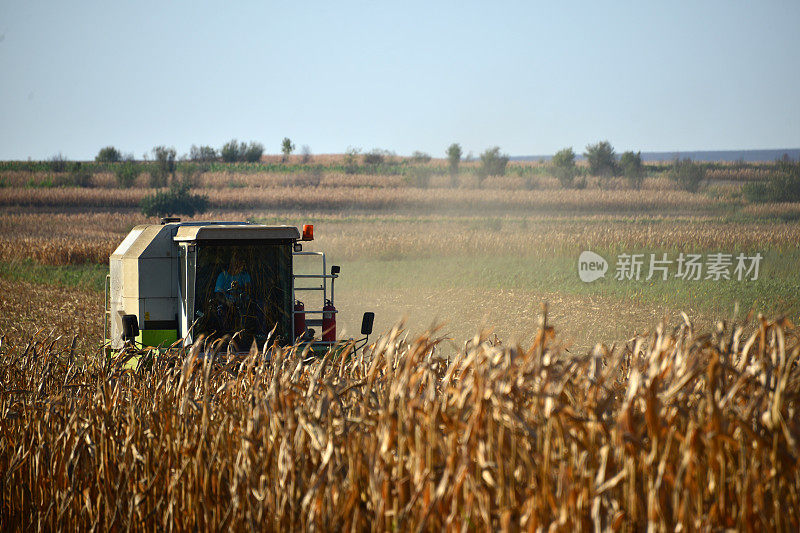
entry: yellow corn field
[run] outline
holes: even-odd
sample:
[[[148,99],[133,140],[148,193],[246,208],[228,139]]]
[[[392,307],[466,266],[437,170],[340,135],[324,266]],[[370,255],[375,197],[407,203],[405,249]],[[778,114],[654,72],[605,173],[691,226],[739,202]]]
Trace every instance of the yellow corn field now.
[[[322,210],[327,211],[409,209],[425,212],[433,210],[460,212],[474,210],[494,212],[525,212],[536,209],[568,210],[577,212],[598,211],[636,213],[659,212],[673,212],[702,214],[716,206],[714,199],[682,191],[666,190],[655,196],[652,191],[614,190],[582,190],[565,192],[560,190],[520,191],[476,189],[444,189],[339,187],[335,188],[315,187],[250,187],[215,189],[208,195],[213,209],[228,210]],[[6,188],[0,196],[0,208],[9,206],[39,209],[89,208],[118,210],[136,208],[144,197],[153,193],[154,189],[121,189],[105,188],[83,189],[44,189]]]
[[[386,254],[399,250],[403,255],[464,254],[512,254],[573,252],[581,247],[676,247],[689,243],[698,248],[724,248],[751,249],[759,247],[794,248],[800,240],[800,226],[779,220],[782,215],[798,216],[800,208],[797,204],[769,204],[742,208],[741,213],[750,216],[772,217],[771,221],[760,219],[733,224],[719,219],[695,216],[686,224],[659,224],[656,217],[642,216],[638,224],[630,224],[627,220],[599,215],[586,215],[582,218],[556,217],[544,215],[504,213],[495,217],[467,216],[429,215],[371,212],[355,214],[310,214],[299,210],[280,213],[277,223],[302,223],[311,217],[321,230],[319,234],[325,248],[335,250],[338,258],[366,257]],[[28,259],[45,265],[65,265],[87,263],[106,264],[109,256],[133,226],[154,221],[134,212],[106,213],[65,213],[33,212],[5,214],[0,218],[0,261],[16,261]],[[237,220],[263,216],[268,223],[274,223],[269,211],[215,211],[197,218],[201,220]],[[512,238],[497,238],[507,232]]]
[[[198,342],[192,349],[145,356],[134,366],[125,354],[112,363],[76,347],[76,340],[42,333],[3,342],[0,348],[0,525],[1,529],[202,530],[564,530],[674,531],[717,529],[797,531],[800,527],[800,413],[800,346],[791,322],[759,319],[749,326],[720,324],[711,333],[696,333],[689,321],[613,348],[599,346],[588,356],[574,356],[561,347],[543,312],[538,334],[530,348],[502,345],[477,335],[459,350],[445,349],[432,332],[409,340],[398,327],[362,351],[345,350],[305,364],[298,350],[256,346],[243,360],[218,350],[219,342]]]

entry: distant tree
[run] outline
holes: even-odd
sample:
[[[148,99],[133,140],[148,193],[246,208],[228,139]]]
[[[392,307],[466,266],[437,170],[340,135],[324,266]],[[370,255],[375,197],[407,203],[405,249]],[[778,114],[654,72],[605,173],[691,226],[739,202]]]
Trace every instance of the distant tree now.
[[[623,174],[628,181],[631,187],[637,190],[641,188],[644,179],[645,169],[641,157],[641,152],[635,153],[631,151],[626,151],[621,156],[619,164]]]
[[[427,153],[420,151],[414,151],[411,157],[413,163],[418,164],[423,164],[427,163],[431,161],[431,155]]]
[[[691,192],[696,192],[700,186],[705,177],[705,168],[691,160],[690,157],[682,160],[678,159],[675,160],[670,171],[670,178],[682,189]]]
[[[205,212],[208,208],[208,197],[204,195],[189,194],[189,187],[184,184],[175,183],[167,190],[159,191],[142,199],[140,206],[142,213],[148,216],[155,216],[184,215],[191,216]]]
[[[575,154],[572,148],[570,147],[558,151],[552,158],[553,171],[563,188],[571,188],[574,184],[575,177],[577,176],[578,170],[575,163]]]
[[[208,171],[208,165],[205,163],[184,162],[176,166],[179,174],[180,174],[180,184],[190,188],[198,186],[199,176]]]
[[[252,141],[248,144],[243,142],[239,143],[236,139],[232,139],[220,149],[220,156],[224,162],[256,162],[260,161],[264,148],[262,144]]]
[[[283,155],[282,162],[286,162],[295,149],[295,146],[289,138],[285,137],[282,142],[281,146],[281,150]]]
[[[387,151],[376,148],[363,155],[363,164],[371,166],[377,166],[384,163],[387,155]]]
[[[617,174],[617,167],[615,151],[611,144],[607,141],[602,141],[595,144],[587,145],[584,155],[587,159],[589,163],[589,168],[590,174],[598,176],[613,176]]]
[[[262,144],[254,141],[251,141],[245,148],[243,143],[242,145],[243,146],[241,160],[248,162],[259,162],[263,154],[264,148]]]
[[[193,161],[199,161],[206,162],[215,161],[218,156],[217,151],[213,147],[209,146],[198,146],[192,145],[190,149],[189,158]]]
[[[794,163],[785,153],[783,158],[776,161],[775,165],[766,181],[751,182],[744,185],[743,192],[746,199],[751,202],[800,202],[800,162]]]
[[[312,154],[310,147],[307,145],[303,145],[301,148],[302,159],[302,163],[306,164],[307,163],[311,162]]]
[[[800,162],[792,162],[791,158],[784,158],[777,162],[775,171],[769,181],[771,189],[774,191],[773,198],[779,202],[800,202]]]
[[[154,163],[151,169],[150,183],[152,187],[160,188],[167,185],[169,178],[174,178],[176,165],[175,161],[176,157],[176,150],[172,147],[168,148],[164,146],[157,146],[152,151],[154,158]]]
[[[352,174],[356,173],[358,170],[358,157],[361,151],[361,149],[357,147],[349,146],[345,152],[343,162],[344,169],[345,173]]]
[[[505,174],[506,167],[509,160],[508,156],[500,153],[500,148],[496,146],[485,150],[480,156],[481,164],[479,171],[479,178],[481,181],[488,176],[501,176]]]
[[[91,186],[91,179],[92,175],[88,167],[80,162],[72,162],[67,164],[67,169],[69,173],[68,180],[71,185],[78,187],[87,187]]]
[[[236,162],[241,160],[242,154],[246,148],[243,142],[241,144],[235,139],[233,139],[224,144],[220,150],[220,156],[224,162]]]
[[[60,154],[48,160],[50,168],[54,173],[53,177],[48,181],[49,186],[68,187],[87,187],[91,186],[91,179],[92,175],[88,167],[79,162],[70,162]]]
[[[459,143],[453,143],[446,150],[451,178],[451,185],[455,186],[459,169],[459,166],[462,154],[462,149]]]
[[[142,169],[140,165],[131,161],[127,161],[115,166],[114,171],[115,176],[118,186],[122,188],[129,188],[133,186]]]
[[[108,146],[101,149],[98,153],[95,159],[98,162],[110,163],[119,162],[121,159],[121,154],[114,146]]]
[[[750,182],[743,185],[742,190],[744,198],[750,202],[757,203],[764,203],[773,201],[775,191],[768,182],[758,181],[760,182]]]
[[[67,166],[68,160],[60,153],[51,157],[48,161],[51,172],[63,172],[67,170]]]

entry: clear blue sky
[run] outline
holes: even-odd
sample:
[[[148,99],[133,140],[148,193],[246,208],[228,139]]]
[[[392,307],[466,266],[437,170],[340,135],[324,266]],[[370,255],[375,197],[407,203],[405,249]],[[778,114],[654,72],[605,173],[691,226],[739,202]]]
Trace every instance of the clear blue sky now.
[[[51,2],[2,0],[0,10],[0,159],[46,158],[60,152],[70,159],[92,159],[100,147],[111,144],[139,158],[157,144],[173,145],[182,154],[194,143],[218,147],[231,138],[263,142],[268,153],[277,153],[284,135],[318,153],[343,152],[348,146],[389,149],[403,155],[419,149],[441,157],[448,143],[457,142],[475,154],[494,144],[510,155],[548,154],[568,145],[580,153],[587,143],[608,139],[618,150],[655,151],[800,147],[800,2],[707,1],[677,2],[358,2]]]

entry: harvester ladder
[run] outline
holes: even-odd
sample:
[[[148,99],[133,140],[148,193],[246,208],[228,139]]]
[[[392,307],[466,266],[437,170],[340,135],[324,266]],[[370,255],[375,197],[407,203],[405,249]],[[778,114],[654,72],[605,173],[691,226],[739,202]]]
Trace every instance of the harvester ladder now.
[[[292,285],[293,303],[297,298],[296,292],[315,291],[322,291],[322,307],[327,300],[328,288],[327,280],[337,278],[337,275],[327,273],[327,265],[325,252],[302,251],[293,253],[294,256],[316,256],[321,258],[322,268],[321,274],[293,274],[292,279]],[[321,307],[318,309],[306,309],[302,311],[293,311],[292,322],[292,331],[294,331],[294,324],[295,316],[300,313],[320,315],[320,318],[314,319],[305,319],[308,326],[322,327],[322,320],[321,316],[324,312]],[[312,280],[321,280],[320,285],[315,285],[311,286]],[[310,285],[297,287],[297,280],[303,280],[304,285]]]

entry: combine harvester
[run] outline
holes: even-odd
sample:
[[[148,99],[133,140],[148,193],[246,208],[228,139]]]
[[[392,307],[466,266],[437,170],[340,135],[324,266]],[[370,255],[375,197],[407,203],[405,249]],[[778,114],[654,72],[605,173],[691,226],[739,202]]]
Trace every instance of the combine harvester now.
[[[336,344],[336,309],[334,303],[334,283],[341,271],[335,264],[328,270],[324,252],[302,251],[302,241],[313,241],[313,225],[304,225],[302,233],[294,226],[270,226],[238,222],[182,222],[177,218],[163,218],[161,224],[135,226],[110,257],[110,273],[106,280],[105,338],[109,356],[117,353],[129,343],[143,347],[169,347],[181,339],[186,347],[202,336],[229,337],[230,351],[247,352],[253,343],[262,348],[272,331],[270,342],[276,341],[283,346],[299,343],[309,347],[315,356],[323,354]],[[318,274],[295,274],[295,263],[299,260],[320,262]],[[368,311],[362,318],[362,336],[371,334],[374,314]],[[320,307],[308,307],[298,298],[299,293],[309,302],[315,293],[319,298]],[[311,326],[321,328],[319,337]]]

